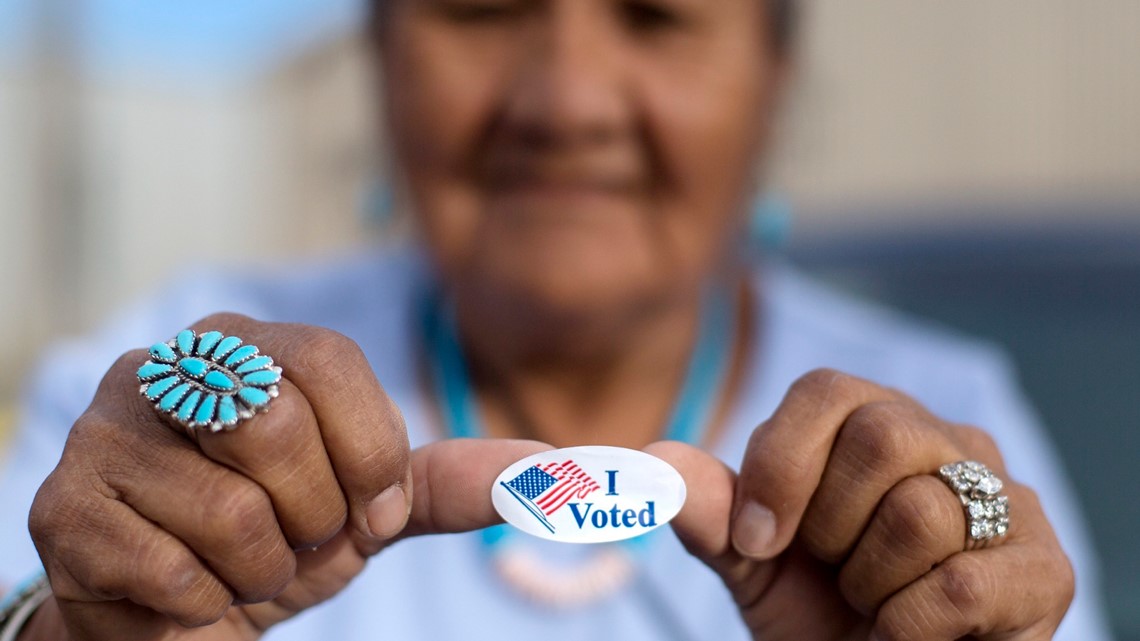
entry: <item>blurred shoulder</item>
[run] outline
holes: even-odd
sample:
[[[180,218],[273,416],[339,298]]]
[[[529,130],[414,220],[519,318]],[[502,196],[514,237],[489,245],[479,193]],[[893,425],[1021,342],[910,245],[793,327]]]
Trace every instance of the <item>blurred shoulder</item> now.
[[[421,280],[426,278],[421,256],[413,248],[397,247],[313,260],[247,267],[223,266],[185,270],[157,288],[110,314],[96,329],[81,335],[57,340],[45,350],[29,377],[27,399],[52,404],[60,415],[60,422],[68,424],[85,408],[105,370],[124,352],[171,338],[182,329],[204,317],[219,312],[236,312],[266,321],[302,323],[332,328],[380,352],[386,347],[380,343],[402,343],[398,334],[405,330],[407,317]]]
[[[926,319],[922,319],[842,291],[785,264],[764,265],[757,273],[756,285],[762,296],[761,333],[767,337],[765,347],[789,375],[820,367],[834,368],[911,394],[937,414],[954,421],[981,422],[989,418],[990,400],[1002,395],[1016,394],[1015,373],[1011,360],[1000,346]]]

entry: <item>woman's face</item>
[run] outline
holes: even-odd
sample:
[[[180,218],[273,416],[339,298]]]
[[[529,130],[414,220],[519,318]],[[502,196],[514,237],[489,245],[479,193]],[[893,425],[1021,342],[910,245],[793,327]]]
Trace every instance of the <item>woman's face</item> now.
[[[782,67],[773,53],[763,0],[388,0],[378,31],[385,80],[389,135],[425,241],[447,280],[498,306],[535,305],[555,314],[591,313],[620,304],[652,305],[693,290],[725,257],[756,172],[755,160],[763,148]]]

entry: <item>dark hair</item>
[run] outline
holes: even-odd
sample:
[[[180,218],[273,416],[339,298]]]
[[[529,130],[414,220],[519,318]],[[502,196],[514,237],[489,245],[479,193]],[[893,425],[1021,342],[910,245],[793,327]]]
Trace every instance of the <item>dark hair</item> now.
[[[769,6],[772,42],[777,54],[782,55],[788,52],[792,41],[796,25],[797,0],[762,0]],[[383,6],[387,0],[369,0],[369,23],[373,28],[379,25]]]

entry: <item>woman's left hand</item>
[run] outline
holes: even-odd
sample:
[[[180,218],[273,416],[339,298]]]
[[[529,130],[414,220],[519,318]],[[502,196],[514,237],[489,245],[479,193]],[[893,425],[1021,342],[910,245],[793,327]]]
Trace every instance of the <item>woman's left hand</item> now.
[[[1020,640],[1050,639],[1065,614],[1074,591],[1074,574],[1033,491],[1009,480],[995,443],[980,429],[944,422],[901,393],[827,369],[806,375],[793,385],[774,415],[752,434],[739,476],[704,452],[678,443],[655,443],[646,450],[670,462],[684,475],[690,498],[672,525],[687,549],[718,572],[735,598],[755,639],[801,641],[855,639],[926,641],[965,638]],[[964,460],[979,460],[1004,481],[1011,512],[1009,533],[981,549],[966,551],[966,516],[956,493],[936,475],[941,465]]]

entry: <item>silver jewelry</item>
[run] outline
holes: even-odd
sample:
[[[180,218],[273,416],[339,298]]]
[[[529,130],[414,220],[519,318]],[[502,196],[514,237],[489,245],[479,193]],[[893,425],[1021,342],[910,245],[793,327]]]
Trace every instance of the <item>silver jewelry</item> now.
[[[51,589],[45,574],[41,573],[13,591],[5,597],[0,607],[0,641],[15,641],[21,630],[39,606],[51,596]]]
[[[1009,505],[1007,496],[1000,494],[1003,487],[1003,482],[984,465],[975,461],[961,461],[942,466],[939,471],[939,476],[957,495],[964,508],[967,520],[967,529],[965,549],[970,550],[981,548],[1006,535],[1009,529]]]
[[[241,338],[211,331],[198,335],[193,330],[184,330],[168,342],[154,344],[149,351],[149,358],[137,372],[141,394],[155,405],[156,410],[182,426],[193,439],[201,428],[214,432],[234,429],[241,421],[268,410],[270,401],[278,395],[283,372],[269,356],[260,354],[256,346],[244,344]]]

